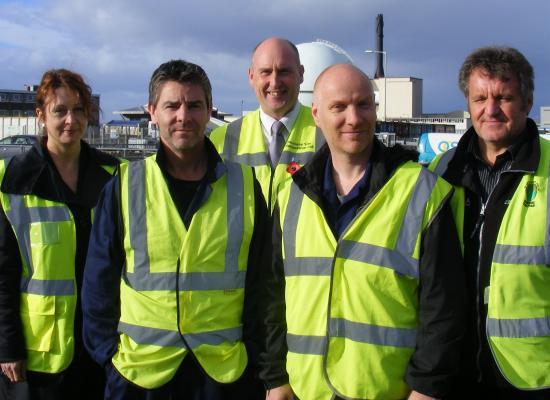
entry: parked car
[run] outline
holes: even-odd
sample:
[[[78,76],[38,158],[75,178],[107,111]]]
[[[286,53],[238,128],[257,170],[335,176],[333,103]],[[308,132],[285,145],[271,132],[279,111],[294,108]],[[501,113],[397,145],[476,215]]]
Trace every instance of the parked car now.
[[[40,136],[34,135],[13,135],[0,139],[0,159],[8,158],[26,151],[36,143],[38,142]]]
[[[2,139],[0,139],[0,145],[7,145],[11,144],[20,145],[33,145],[38,142],[39,136],[35,135],[12,135],[14,136],[9,136]]]

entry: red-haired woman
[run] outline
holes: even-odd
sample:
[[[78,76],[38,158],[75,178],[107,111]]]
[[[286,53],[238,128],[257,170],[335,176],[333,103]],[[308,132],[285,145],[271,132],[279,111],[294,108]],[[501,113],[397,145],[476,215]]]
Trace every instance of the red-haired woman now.
[[[45,133],[38,144],[25,153],[0,162],[0,365],[2,372],[0,380],[0,398],[19,399],[95,399],[103,397],[103,374],[101,369],[91,361],[82,344],[82,315],[80,307],[80,291],[94,206],[104,185],[116,171],[118,164],[117,159],[92,148],[82,140],[94,111],[91,90],[79,74],[63,69],[49,70],[44,74],[36,96],[36,112]]]

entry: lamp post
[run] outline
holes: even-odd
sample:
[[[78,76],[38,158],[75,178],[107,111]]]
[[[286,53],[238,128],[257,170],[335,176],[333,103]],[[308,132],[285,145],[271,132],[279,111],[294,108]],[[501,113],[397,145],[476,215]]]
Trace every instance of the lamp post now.
[[[387,82],[386,78],[387,70],[387,52],[383,51],[367,49],[366,51],[365,49],[365,53],[376,53],[381,54],[383,55],[384,69],[384,123],[386,123],[386,93]]]

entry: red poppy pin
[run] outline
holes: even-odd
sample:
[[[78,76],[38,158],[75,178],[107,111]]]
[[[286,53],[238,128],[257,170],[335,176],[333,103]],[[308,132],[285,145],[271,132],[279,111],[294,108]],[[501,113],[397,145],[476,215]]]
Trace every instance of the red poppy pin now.
[[[294,161],[293,161],[289,163],[288,162],[286,171],[292,175],[298,171],[301,167],[302,166],[298,163]]]

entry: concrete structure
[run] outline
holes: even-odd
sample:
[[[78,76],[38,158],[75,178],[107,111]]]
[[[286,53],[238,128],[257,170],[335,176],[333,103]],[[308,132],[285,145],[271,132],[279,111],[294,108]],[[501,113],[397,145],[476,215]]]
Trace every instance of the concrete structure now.
[[[375,93],[375,101],[377,105],[377,119],[383,121],[385,112],[385,120],[409,118],[418,118],[422,116],[422,99],[423,84],[422,79],[411,77],[385,77],[371,80]]]
[[[40,132],[40,128],[38,120],[35,116],[24,116],[18,117],[7,116],[5,117],[0,117],[0,138],[15,135],[38,135]]]
[[[540,126],[549,130],[550,130],[550,106],[542,106],[540,109]]]
[[[341,63],[353,63],[351,57],[342,49],[338,46],[328,41],[318,39],[315,42],[303,43],[297,45],[300,56],[300,60],[304,68],[304,80],[300,87],[299,100],[302,104],[311,106],[314,83],[317,78],[322,71],[331,65]]]
[[[149,113],[146,106],[138,106],[127,109],[113,111],[113,113],[121,116],[125,120],[135,121],[146,120],[150,120]]]

